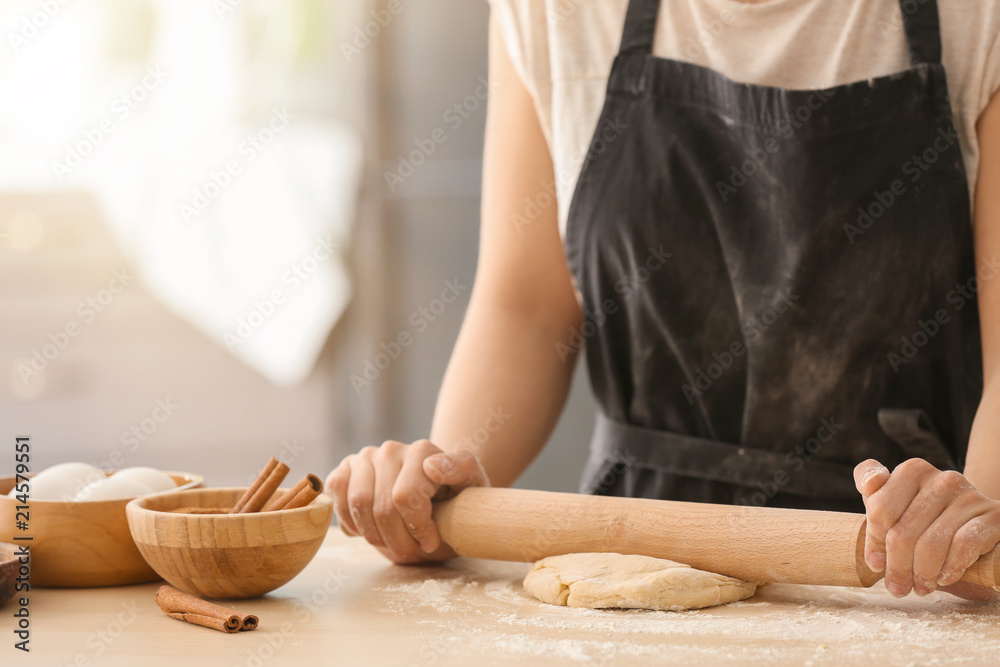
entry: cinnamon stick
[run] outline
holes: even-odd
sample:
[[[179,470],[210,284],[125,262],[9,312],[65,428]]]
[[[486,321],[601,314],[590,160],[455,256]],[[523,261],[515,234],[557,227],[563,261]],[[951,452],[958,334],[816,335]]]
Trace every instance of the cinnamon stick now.
[[[260,511],[265,512],[272,511],[278,509],[280,504],[284,502],[284,497],[287,493],[287,491],[280,493],[276,491],[269,501],[268,501]]]
[[[278,465],[278,461],[272,456],[253,483],[233,507],[230,513],[239,513],[246,504],[260,488]]]
[[[166,614],[172,618],[193,624],[218,630],[227,633],[234,633],[239,631],[238,622],[237,618],[237,626],[232,626],[225,621],[214,617],[191,613],[169,612]]]
[[[307,505],[321,493],[323,488],[322,481],[315,475],[309,474],[278,498],[267,505],[264,511],[271,511],[285,509],[293,509]]]
[[[289,471],[288,466],[279,461],[265,480],[253,494],[243,507],[234,513],[244,513],[259,512],[271,498]]]
[[[323,492],[323,482],[316,476],[311,474],[306,477],[310,483],[296,494],[296,495],[280,508],[283,509],[294,509],[308,505]]]
[[[158,590],[155,597],[156,604],[170,617],[190,623],[211,628],[228,633],[234,633],[240,630],[243,624],[243,619],[231,610],[205,601],[197,597],[185,593],[166,585],[162,585]]]
[[[251,631],[256,629],[259,623],[259,618],[255,615],[246,615],[242,617],[240,630],[245,631]]]

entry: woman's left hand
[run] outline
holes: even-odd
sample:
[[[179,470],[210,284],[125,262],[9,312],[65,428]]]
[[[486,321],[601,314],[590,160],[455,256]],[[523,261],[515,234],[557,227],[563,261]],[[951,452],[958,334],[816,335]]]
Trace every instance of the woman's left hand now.
[[[987,600],[1000,599],[1000,594],[990,588],[958,581],[968,567],[1000,542],[1000,502],[984,496],[960,472],[939,470],[923,459],[911,459],[899,464],[892,473],[878,461],[869,459],[859,464],[854,471],[856,485],[863,497],[867,513],[866,562],[871,569],[878,572],[885,571],[885,586],[894,597],[903,597],[912,591],[921,596],[939,589],[970,599]]]

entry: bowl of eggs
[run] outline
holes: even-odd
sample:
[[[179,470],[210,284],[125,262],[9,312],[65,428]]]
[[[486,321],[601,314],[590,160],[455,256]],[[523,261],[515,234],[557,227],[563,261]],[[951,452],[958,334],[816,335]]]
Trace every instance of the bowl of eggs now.
[[[158,576],[141,556],[130,534],[125,509],[128,502],[137,497],[167,491],[200,487],[204,481],[201,476],[188,473],[166,472],[146,467],[129,468],[119,471],[103,471],[84,463],[63,463],[46,469],[28,478],[29,514],[26,531],[17,525],[25,517],[16,510],[24,499],[23,488],[15,488],[15,476],[0,477],[0,542],[13,542],[15,536],[31,536],[31,584],[43,587],[91,587],[124,585],[159,580]]]
[[[16,546],[12,544],[7,544],[0,542],[0,608],[15,596],[17,585],[17,577],[20,564]]]

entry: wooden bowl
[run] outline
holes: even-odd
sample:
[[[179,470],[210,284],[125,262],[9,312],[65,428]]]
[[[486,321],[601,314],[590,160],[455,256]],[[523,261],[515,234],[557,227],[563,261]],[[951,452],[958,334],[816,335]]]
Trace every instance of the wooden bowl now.
[[[28,533],[15,529],[16,500],[5,495],[14,487],[15,477],[2,477],[0,481],[0,541],[12,542],[14,535],[30,535],[35,538],[29,543],[31,554],[31,586],[76,588],[123,585],[154,581],[159,578],[142,557],[131,538],[125,512],[128,499],[103,501],[72,502],[54,501],[31,501]],[[202,476],[186,473],[167,472],[182,489],[199,487],[203,481]]]
[[[14,544],[0,543],[0,607],[15,596],[15,589],[16,581],[19,565],[19,561],[15,554],[17,548]]]
[[[224,513],[244,494],[245,488],[226,488],[166,492],[133,500],[126,509],[132,536],[141,553],[152,568],[175,588],[202,597],[221,599],[241,599],[258,597],[287,583],[307,565],[318,551],[330,524],[333,511],[332,499],[321,494],[309,505],[297,509],[240,514],[196,513],[197,509],[218,508]],[[188,509],[186,513],[170,512],[182,508]]]

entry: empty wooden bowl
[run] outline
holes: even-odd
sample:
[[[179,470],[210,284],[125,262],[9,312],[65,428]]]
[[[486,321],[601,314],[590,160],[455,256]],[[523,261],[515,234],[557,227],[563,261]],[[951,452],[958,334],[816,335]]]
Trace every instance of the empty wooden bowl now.
[[[15,554],[17,548],[14,544],[0,543],[0,608],[15,596],[16,579],[19,567],[19,561]]]
[[[197,513],[206,508],[218,508],[221,513],[229,510],[244,492],[246,488],[226,488],[167,492],[134,500],[126,508],[129,524],[134,541],[150,566],[164,579],[176,588],[198,596],[219,599],[240,599],[258,597],[287,583],[303,569],[317,553],[330,524],[333,510],[332,499],[322,494],[309,505],[297,509],[239,514]],[[170,511],[184,509],[184,513]]]
[[[2,477],[0,481],[0,541],[12,542],[14,535],[31,535],[34,539],[29,543],[31,554],[31,582],[33,586],[74,588],[123,585],[154,581],[159,578],[142,557],[131,538],[125,511],[129,499],[102,501],[72,502],[31,500],[28,532],[15,530],[17,500],[6,495],[14,486],[15,477]],[[186,473],[168,472],[181,489],[199,487],[203,481],[202,476]]]

